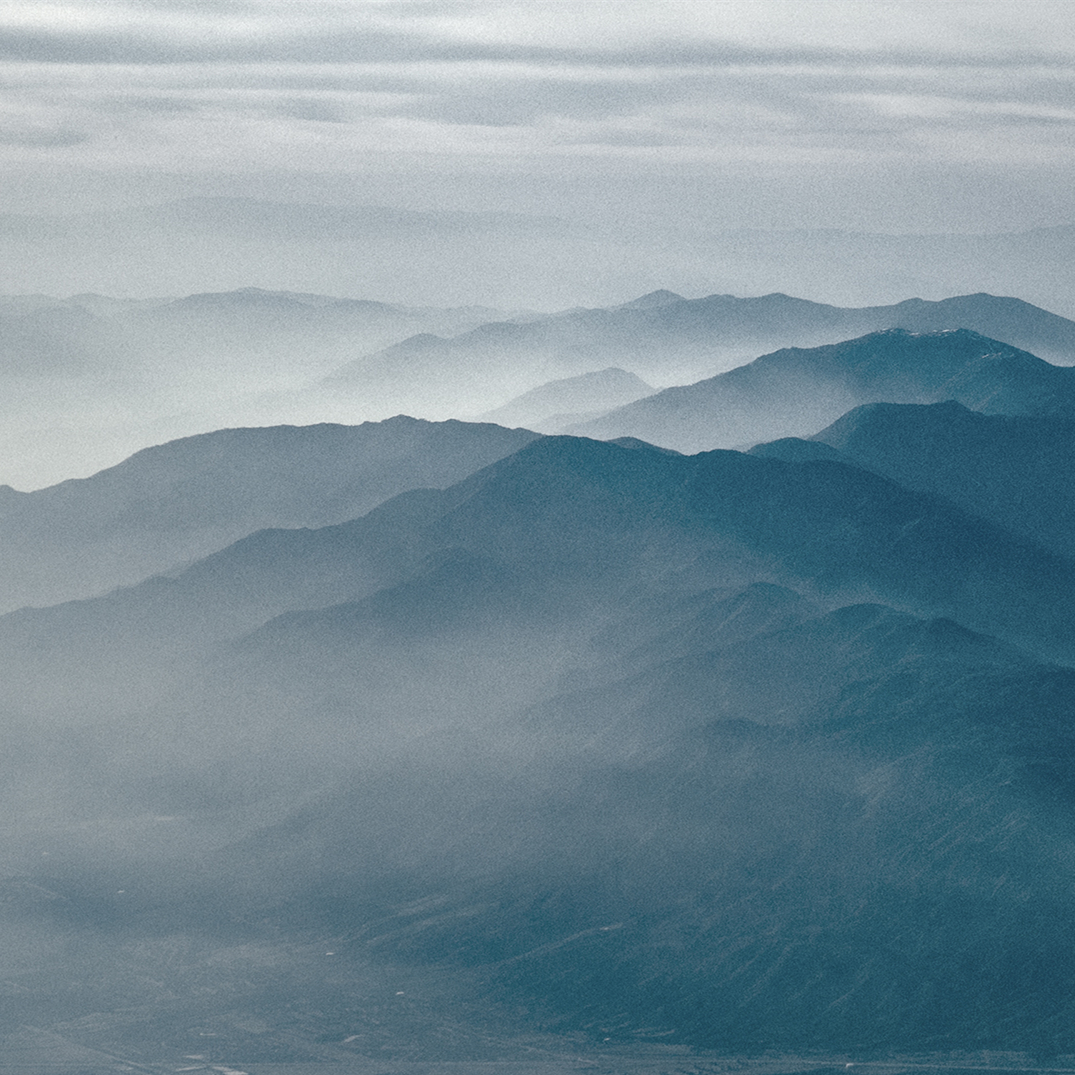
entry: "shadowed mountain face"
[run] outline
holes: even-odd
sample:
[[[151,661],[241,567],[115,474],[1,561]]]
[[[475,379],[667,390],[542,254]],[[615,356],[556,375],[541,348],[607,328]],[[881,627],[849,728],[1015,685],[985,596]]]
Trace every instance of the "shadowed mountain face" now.
[[[438,989],[445,1020],[488,1008],[487,1020],[619,1041],[652,1039],[729,1049],[1069,1049],[1074,982],[1065,942],[1075,888],[1072,764],[1075,760],[1075,672],[1043,661],[1044,654],[1075,662],[1075,565],[932,497],[839,462],[792,463],[721,451],[691,456],[556,436],[538,440],[448,489],[407,492],[354,521],[315,530],[261,531],[178,574],[102,598],[0,618],[9,725],[5,805],[27,810],[48,778],[60,785],[62,810],[40,815],[33,835],[4,846],[30,920],[109,932],[127,963],[214,928],[274,952],[275,994],[251,971],[222,972],[213,1002],[219,1062],[238,1063],[252,1019],[283,1043],[371,1039],[354,1002],[390,973],[423,1003]],[[111,1034],[149,1037],[161,1019],[208,1019],[186,980],[205,955],[163,965]],[[69,1012],[107,1012],[107,980],[82,981],[80,956],[45,952],[27,996],[41,998],[66,974]],[[308,941],[340,961],[297,1024],[292,989],[310,978]]]
[[[875,404],[857,408],[807,441],[789,439],[755,447],[753,454],[799,461],[814,458],[843,461],[882,474],[909,488],[940,495],[963,508],[1068,557],[1075,553],[1075,497],[1070,476],[1075,470],[1075,423],[1071,418],[1019,417],[974,413],[954,401],[926,406]]]
[[[956,509],[942,500],[909,491],[857,468],[825,462],[795,464],[721,451],[691,457],[570,438],[544,438],[448,490],[407,493],[356,521],[316,530],[262,531],[176,574],[93,600],[16,613],[0,620],[8,642],[78,655],[101,639],[110,662],[122,638],[137,649],[155,649],[170,662],[169,645],[183,642],[203,647],[240,636],[275,614],[340,604],[334,611],[303,613],[309,625],[389,614],[401,624],[440,624],[442,612],[458,631],[487,615],[504,627],[610,615],[651,583],[660,592],[774,581],[842,602],[871,595],[901,607],[954,617],[971,628],[991,631],[1052,658],[1073,659],[1068,594],[1073,567],[1065,560]],[[291,632],[286,619],[271,630]]]
[[[805,436],[830,423],[851,407],[870,402],[927,403],[953,399],[970,408],[992,414],[1065,416],[1075,412],[1075,378],[1069,369],[1055,367],[1032,355],[964,329],[916,335],[897,328],[827,347],[782,350],[698,384],[668,389],[595,420],[571,427],[573,433],[604,438],[631,436],[684,451],[740,445],[763,437]]]
[[[1062,880],[1070,871],[1048,848],[1069,855],[1072,674],[1038,665],[946,621],[924,622],[874,606],[856,606],[733,642],[715,632],[709,651],[650,667],[623,680],[554,698],[529,712],[526,762],[487,757],[484,780],[460,764],[446,783],[430,768],[409,779],[405,769],[309,807],[294,824],[264,833],[241,850],[244,868],[282,859],[298,873],[317,870],[312,847],[330,864],[317,887],[326,919],[347,933],[352,950],[477,967],[491,994],[521,999],[547,1026],[585,1028],[596,1034],[649,1033],[739,1049],[790,1040],[822,1049],[883,1047],[897,1040],[1001,1042],[1016,1022],[1023,1041],[1049,1040],[1067,1016],[1071,969],[1051,945],[1064,945]],[[400,857],[361,820],[386,809],[402,828]],[[387,888],[397,899],[371,922],[370,902]],[[377,882],[354,883],[357,863]],[[408,800],[416,785],[424,787],[420,806]],[[1041,856],[1049,879],[1032,875]]]
[[[263,527],[321,526],[348,519],[409,488],[444,487],[531,442],[534,433],[460,422],[430,423],[399,416],[379,423],[223,430],[143,450],[121,464],[87,479],[69,481],[29,494],[8,489],[0,504],[0,540],[5,551],[0,570],[0,607],[5,611],[23,604],[50,604],[112,589],[203,556]]]

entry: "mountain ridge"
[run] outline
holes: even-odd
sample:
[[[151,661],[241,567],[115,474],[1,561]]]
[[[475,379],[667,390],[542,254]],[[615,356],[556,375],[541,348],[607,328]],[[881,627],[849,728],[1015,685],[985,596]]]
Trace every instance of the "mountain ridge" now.
[[[1069,368],[1054,366],[1035,356],[964,328],[917,334],[897,328],[818,348],[789,348],[768,354],[748,364],[693,385],[670,388],[587,423],[571,426],[567,433],[604,438],[628,435],[684,451],[736,446],[784,436],[808,436],[857,405],[874,402],[927,403],[952,398],[987,413],[1070,413],[1075,406],[1075,377]]]
[[[972,411],[952,400],[928,405],[875,403],[854,409],[806,441],[780,441],[755,447],[752,453],[792,459],[827,458],[870,469],[912,488],[940,495],[968,510],[1069,557],[1075,549],[1075,506],[1066,476],[1073,464],[1074,421],[1069,417],[995,415]]]
[[[6,552],[0,575],[0,609],[28,603],[47,604],[134,582],[221,548],[244,535],[265,527],[319,526],[351,519],[407,488],[445,486],[530,442],[536,434],[493,425],[450,421],[438,424],[402,416],[355,426],[329,424],[220,430],[140,450],[123,462],[85,479],[70,479],[39,491],[0,496],[0,533]]]

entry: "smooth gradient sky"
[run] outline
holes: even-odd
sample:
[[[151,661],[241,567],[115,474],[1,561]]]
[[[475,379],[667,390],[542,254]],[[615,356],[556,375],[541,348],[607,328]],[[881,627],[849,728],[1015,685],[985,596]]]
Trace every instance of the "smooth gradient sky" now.
[[[205,194],[443,209],[490,209],[675,221],[720,227],[838,227],[892,231],[1001,231],[1075,222],[1075,5],[1067,1],[1030,3],[862,2],[858,0],[619,2],[194,2],[9,2],[0,11],[0,212],[65,212]]]

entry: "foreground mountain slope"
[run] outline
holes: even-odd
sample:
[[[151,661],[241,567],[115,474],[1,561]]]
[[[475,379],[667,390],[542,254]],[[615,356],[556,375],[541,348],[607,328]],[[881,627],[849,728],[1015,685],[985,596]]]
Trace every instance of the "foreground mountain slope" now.
[[[266,527],[318,527],[352,518],[408,488],[447,486],[534,440],[534,434],[491,425],[453,422],[434,424],[401,416],[377,423],[223,430],[145,449],[119,465],[82,480],[73,480],[31,493],[8,491],[0,506],[0,537],[5,553],[0,569],[0,610],[27,604],[50,604],[131,583],[219,549],[250,533]]]
[[[732,446],[785,436],[808,436],[856,406],[870,402],[929,403],[952,399],[985,413],[1061,415],[1075,413],[1075,376],[1070,369],[1053,366],[1030,354],[964,329],[916,335],[896,328],[823,348],[782,350],[698,384],[667,389],[593,421],[571,427],[570,433],[603,438],[633,436],[685,452]]]
[[[242,672],[226,673],[236,692],[258,693],[260,680],[290,692],[301,684],[347,705],[366,666],[348,656],[349,637],[368,640],[390,664],[401,634],[436,638],[494,653],[493,632],[514,654],[497,674],[509,678],[541,636],[587,660],[586,639],[633,604],[654,612],[669,601],[716,588],[763,582],[788,586],[829,604],[873,598],[918,613],[948,616],[970,628],[995,634],[1051,659],[1075,662],[1075,564],[933,498],[853,467],[823,462],[792,464],[719,450],[690,458],[647,448],[560,437],[539,440],[447,490],[405,494],[351,523],[315,530],[264,530],[170,578],[160,578],[95,599],[0,617],[0,646],[10,698],[30,708],[73,691],[85,704],[114,705],[116,698],[165,697],[175,684],[205,676],[188,665],[277,616],[291,614],[264,629],[268,648]]]
[[[800,461],[810,457],[840,460],[885,475],[905,486],[943,496],[965,509],[1068,557],[1075,553],[1075,498],[1070,477],[1075,467],[1075,422],[1067,418],[988,415],[970,411],[956,402],[925,405],[870,404],[852,411],[806,441],[779,441],[757,446],[752,453]]]
[[[240,867],[272,894],[271,863],[280,895],[271,917],[309,906],[350,957],[458,967],[484,981],[490,1000],[509,998],[545,1028],[584,1030],[598,1037],[641,1036],[742,1050],[774,1045],[827,1050],[1019,1047],[1047,1055],[1070,1040],[1072,971],[1063,953],[1075,836],[1070,817],[1075,677],[942,620],[927,621],[866,604],[733,639],[716,634],[710,651],[651,665],[636,654],[631,677],[553,698],[532,709],[522,728],[459,726],[297,810],[292,817],[228,851],[217,869]],[[768,596],[741,594],[748,606]]]
[[[368,1012],[412,994],[423,1025],[461,1010],[444,977],[466,983],[471,1024],[581,1033],[596,1042],[651,1040],[728,1049],[892,1050],[1011,1049],[1070,1053],[1074,980],[1066,945],[1075,889],[1073,802],[1075,673],[1044,658],[1075,662],[1075,564],[932,496],[839,461],[790,462],[719,450],[689,457],[639,444],[542,437],[447,489],[407,491],[355,520],[314,530],[262,530],[178,573],[98,598],[0,617],[6,724],[0,803],[19,822],[0,846],[46,968],[17,977],[17,1018],[81,1004],[70,1028],[103,1049],[130,1035],[177,1060],[191,1055],[191,1026],[214,1035],[198,1054],[228,1068],[265,1058],[247,1028],[258,1025],[275,1048],[375,1040]],[[126,957],[85,985],[80,953],[53,941],[99,934]],[[145,952],[165,953],[145,990],[159,1015],[131,996],[128,966],[145,966]],[[210,943],[223,934],[267,962],[260,972]],[[153,1038],[164,1011],[177,1025]]]
[[[382,724],[331,730],[322,715],[306,709],[291,739],[319,740],[322,780],[294,785],[294,743],[286,736],[259,757],[248,729],[236,736],[233,755],[182,759],[158,728],[139,776],[131,733],[84,744],[68,790],[81,809],[70,837],[37,820],[21,888],[9,882],[1,914],[19,913],[19,929],[81,937],[79,947],[37,943],[34,972],[15,975],[10,1018],[129,1059],[190,1065],[190,1049],[221,1066],[311,1060],[329,1043],[339,1063],[403,1056],[469,1062],[515,1055],[501,1035],[511,1026],[536,1064],[534,1031],[569,1033],[577,1054],[663,1042],[660,1056],[596,1057],[603,1071],[707,1070],[702,1056],[667,1049],[805,1050],[818,1059],[991,1049],[1026,1051],[1046,1067],[1070,1049],[1073,978],[1067,952],[1075,846],[1071,807],[1073,673],[1038,663],[943,620],[922,620],[871,604],[764,626],[774,593],[733,594],[728,606],[760,612],[755,631],[715,633],[710,649],[663,663],[638,659],[629,677],[550,698],[513,721],[397,729],[386,751]],[[156,814],[155,826],[112,846],[132,799]],[[121,746],[102,791],[100,750]]]

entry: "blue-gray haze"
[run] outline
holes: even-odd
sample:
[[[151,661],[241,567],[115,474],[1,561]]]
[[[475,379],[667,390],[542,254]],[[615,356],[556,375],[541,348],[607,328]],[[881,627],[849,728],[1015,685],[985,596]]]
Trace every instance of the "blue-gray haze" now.
[[[1075,1054],[1075,505],[1074,8],[1066,3],[792,0],[564,1],[450,0],[14,0],[0,14],[0,1074],[212,1071],[248,1075],[663,1072],[1072,1068]]]

